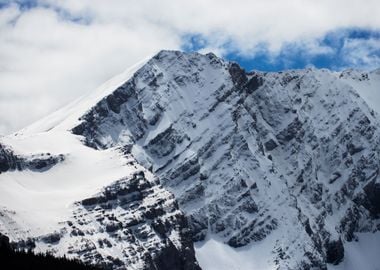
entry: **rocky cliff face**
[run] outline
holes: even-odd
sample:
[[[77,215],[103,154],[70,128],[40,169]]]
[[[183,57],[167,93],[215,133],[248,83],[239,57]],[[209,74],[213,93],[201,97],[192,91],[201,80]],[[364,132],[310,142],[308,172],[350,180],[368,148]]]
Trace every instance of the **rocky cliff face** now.
[[[36,155],[26,156],[18,155],[14,153],[11,148],[0,144],[0,174],[9,171],[19,170],[20,171],[27,169],[35,171],[44,171],[49,169],[58,163],[64,160],[64,155],[53,156],[49,153],[35,154]]]
[[[196,263],[190,233],[186,219],[180,211],[173,195],[163,189],[156,180],[150,181],[145,178],[143,171],[138,171],[132,175],[117,181],[111,185],[104,188],[101,193],[94,196],[75,203],[73,215],[62,227],[61,231],[56,231],[50,234],[41,236],[31,240],[43,250],[72,255],[87,263],[99,265],[107,269],[125,269],[126,265],[129,269],[200,269]]]
[[[380,144],[379,115],[367,105],[347,78],[363,85],[377,74],[343,72],[338,74],[325,70],[312,69],[274,73],[246,72],[236,64],[227,62],[210,53],[206,55],[168,51],[162,51],[146,63],[130,78],[88,110],[71,129],[73,134],[81,136],[83,143],[99,152],[114,150],[145,168],[140,170],[156,177],[148,182],[142,173],[136,173],[105,187],[98,195],[78,201],[73,206],[73,215],[56,236],[35,238],[37,246],[44,250],[53,250],[78,256],[83,260],[102,264],[117,269],[125,267],[132,269],[198,269],[192,245],[193,241],[201,241],[212,234],[228,245],[237,248],[259,242],[275,234],[270,260],[280,269],[326,269],[329,264],[339,264],[344,258],[345,243],[356,239],[356,232],[375,232],[380,230],[379,216],[380,212],[379,151]]]

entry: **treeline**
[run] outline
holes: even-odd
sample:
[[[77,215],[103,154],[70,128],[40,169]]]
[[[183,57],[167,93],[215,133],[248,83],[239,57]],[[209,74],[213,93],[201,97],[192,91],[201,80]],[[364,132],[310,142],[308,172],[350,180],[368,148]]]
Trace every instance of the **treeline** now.
[[[14,250],[9,243],[9,239],[5,236],[0,234],[0,269],[5,270],[38,270],[42,269],[57,270],[100,270],[101,268],[86,265],[81,262],[77,260],[73,260],[65,258],[58,258],[48,254],[35,254],[30,251],[26,251],[28,252]]]

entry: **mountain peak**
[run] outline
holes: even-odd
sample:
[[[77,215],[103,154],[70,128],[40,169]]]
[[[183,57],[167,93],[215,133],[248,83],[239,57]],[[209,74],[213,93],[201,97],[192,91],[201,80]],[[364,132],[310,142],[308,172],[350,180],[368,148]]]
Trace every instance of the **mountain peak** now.
[[[328,70],[309,69],[278,72],[247,72],[236,63],[231,63],[213,55],[164,50],[108,82],[93,93],[19,133],[25,135],[1,137],[0,167],[4,168],[0,185],[0,204],[5,206],[0,212],[0,233],[8,234],[22,248],[26,236],[31,238],[37,250],[73,256],[92,263],[104,264],[114,269],[197,269],[207,265],[210,255],[230,266],[228,259],[215,253],[215,249],[231,254],[236,268],[251,269],[258,265],[262,268],[291,269],[325,269],[344,260],[345,249],[352,249],[353,240],[379,230],[378,181],[380,143],[379,117],[363,93],[373,93],[374,86],[378,86],[378,78],[369,74],[365,80],[357,79],[352,72],[335,73]],[[46,164],[38,170],[31,170],[33,164]]]

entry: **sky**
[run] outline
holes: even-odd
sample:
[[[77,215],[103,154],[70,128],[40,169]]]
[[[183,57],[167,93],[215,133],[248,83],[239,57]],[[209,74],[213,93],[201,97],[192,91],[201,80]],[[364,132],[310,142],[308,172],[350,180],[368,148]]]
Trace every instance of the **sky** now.
[[[65,105],[69,102],[94,90],[98,85],[121,72],[140,60],[162,49],[171,49],[187,51],[213,52],[219,56],[238,63],[248,70],[254,69],[268,71],[313,67],[340,70],[348,68],[372,70],[380,67],[380,0],[194,0],[190,1],[174,0],[0,0],[0,134],[5,135],[16,131]]]

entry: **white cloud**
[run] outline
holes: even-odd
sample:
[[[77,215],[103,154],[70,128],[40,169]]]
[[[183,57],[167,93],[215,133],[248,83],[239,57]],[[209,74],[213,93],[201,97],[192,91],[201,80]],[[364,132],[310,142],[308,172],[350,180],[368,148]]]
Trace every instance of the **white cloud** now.
[[[343,48],[341,53],[345,55],[346,67],[364,68],[372,70],[376,69],[380,67],[380,43],[379,39],[369,38],[371,39],[349,39],[345,40]]]
[[[329,48],[323,47],[314,42],[316,38],[334,29],[348,27],[380,28],[380,17],[377,13],[380,8],[380,2],[376,0],[353,0],[271,0],[259,1],[237,0],[233,1],[221,0],[194,0],[190,1],[168,0],[155,1],[151,0],[80,0],[40,0],[37,8],[20,11],[18,5],[14,4],[0,10],[0,134],[14,131],[50,112],[74,98],[93,89],[106,79],[118,73],[145,56],[163,48],[180,49],[182,34],[195,33],[207,37],[208,48],[222,54],[232,50],[244,55],[252,55],[260,44],[266,44],[270,52],[276,54],[283,45],[290,42],[296,42],[306,47],[311,54],[330,53]]]
[[[179,41],[178,37],[167,30],[152,26],[140,30],[142,26],[130,27],[115,23],[106,24],[94,23],[90,25],[83,25],[60,19],[56,12],[50,9],[38,8],[22,13],[18,12],[13,5],[10,9],[1,10],[0,19],[3,23],[0,27],[0,134],[14,131],[56,109],[78,96],[89,91],[111,77],[119,73],[145,56],[154,52],[160,48],[178,48]],[[9,23],[18,17],[17,23]]]

